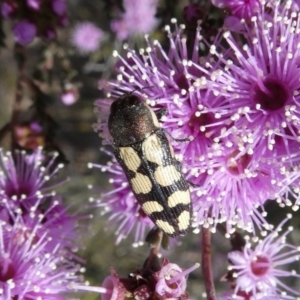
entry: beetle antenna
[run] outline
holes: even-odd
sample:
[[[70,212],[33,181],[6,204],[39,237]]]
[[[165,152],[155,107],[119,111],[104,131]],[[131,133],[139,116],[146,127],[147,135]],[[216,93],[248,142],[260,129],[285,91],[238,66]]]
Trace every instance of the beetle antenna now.
[[[127,94],[129,96],[133,94],[134,92],[144,90],[145,89],[154,88],[154,86],[147,86],[145,87],[137,88],[133,90]]]

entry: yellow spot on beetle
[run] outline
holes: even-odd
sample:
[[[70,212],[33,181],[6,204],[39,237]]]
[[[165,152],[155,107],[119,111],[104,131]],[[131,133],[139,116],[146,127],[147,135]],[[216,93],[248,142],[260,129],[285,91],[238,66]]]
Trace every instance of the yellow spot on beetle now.
[[[178,226],[180,230],[185,230],[189,228],[190,224],[190,212],[188,211],[183,211],[178,217]]]
[[[135,193],[138,194],[146,194],[150,192],[152,188],[152,185],[150,180],[148,177],[148,176],[138,173],[137,172],[135,177],[131,179],[132,188]]]
[[[173,147],[169,144],[170,153],[172,158],[176,157],[175,156],[174,150]]]
[[[158,184],[159,184],[164,187],[172,185],[174,182],[178,181],[181,177],[181,173],[176,170],[175,166],[171,165],[167,165],[169,166],[160,166],[156,169],[154,173],[154,177]]]
[[[143,151],[147,160],[151,162],[155,163],[159,165],[163,165],[164,151],[162,148],[161,142],[156,134],[153,134],[148,137],[148,138],[147,137],[143,143]]]
[[[156,127],[160,128],[160,125],[156,115],[152,109],[147,105],[146,105],[148,108],[150,110],[153,122],[153,123]]]
[[[165,221],[160,220],[156,220],[156,225],[164,231],[165,233],[169,234],[173,234],[175,231],[174,227],[167,222]]]
[[[139,167],[141,164],[141,160],[135,150],[131,147],[120,147],[120,156],[129,170],[136,172],[136,171]]]
[[[168,204],[170,208],[176,207],[179,204],[187,205],[190,204],[190,194],[188,190],[186,191],[176,191],[169,196],[168,199]]]
[[[142,203],[142,208],[147,215],[150,215],[155,212],[159,212],[163,211],[163,206],[161,205],[156,201],[148,201],[143,204]]]

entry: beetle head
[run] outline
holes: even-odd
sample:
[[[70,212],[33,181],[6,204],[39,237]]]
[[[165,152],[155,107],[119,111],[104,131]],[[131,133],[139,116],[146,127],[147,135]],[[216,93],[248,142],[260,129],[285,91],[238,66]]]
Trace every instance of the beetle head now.
[[[124,146],[133,144],[139,142],[143,140],[148,136],[159,128],[159,123],[155,114],[151,108],[145,103],[137,95],[131,94],[125,94],[113,102],[110,109],[110,114],[109,118],[108,123],[109,130],[112,137],[116,146]]]

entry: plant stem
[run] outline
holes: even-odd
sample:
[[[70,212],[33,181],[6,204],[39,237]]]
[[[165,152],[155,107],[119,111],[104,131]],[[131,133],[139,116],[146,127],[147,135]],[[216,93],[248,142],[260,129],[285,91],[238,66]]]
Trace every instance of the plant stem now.
[[[214,284],[212,271],[211,256],[211,233],[209,229],[210,228],[206,228],[202,227],[201,233],[202,241],[202,274],[206,291],[207,299],[208,300],[216,300],[216,294]]]
[[[21,103],[23,96],[23,85],[24,69],[25,59],[24,52],[24,48],[16,43],[14,50],[14,53],[17,65],[17,73],[18,71],[17,78],[16,89],[15,98],[13,106],[13,110],[10,124],[10,128],[12,137],[12,149],[16,145],[15,128],[18,122],[20,110],[21,110]]]

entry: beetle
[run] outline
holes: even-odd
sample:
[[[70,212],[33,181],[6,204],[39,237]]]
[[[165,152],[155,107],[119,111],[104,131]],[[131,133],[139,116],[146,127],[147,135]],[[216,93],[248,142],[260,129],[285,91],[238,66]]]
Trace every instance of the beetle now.
[[[117,99],[111,104],[108,122],[108,126],[113,142],[114,154],[118,162],[121,166],[128,180],[132,190],[138,202],[147,216],[164,232],[169,236],[174,237],[185,234],[191,226],[192,205],[188,182],[185,179],[181,170],[181,164],[176,160],[172,146],[166,136],[164,129],[161,128],[157,116],[151,108],[138,96],[131,92],[123,95]]]

